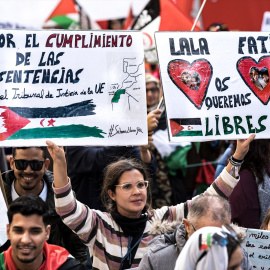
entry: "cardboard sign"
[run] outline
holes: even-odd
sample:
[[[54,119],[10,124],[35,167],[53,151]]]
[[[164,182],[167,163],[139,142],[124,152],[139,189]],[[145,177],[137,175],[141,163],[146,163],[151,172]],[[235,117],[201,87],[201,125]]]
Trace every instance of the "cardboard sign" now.
[[[147,144],[147,119],[144,62],[142,33],[134,31],[117,32],[107,31],[47,31],[3,30],[0,35],[0,146],[26,146],[45,145],[46,138],[62,145],[136,145]]]
[[[251,229],[247,229],[246,233],[247,235],[246,239],[245,240],[242,244],[243,247],[246,251],[248,253],[248,257],[252,264],[254,269],[265,270],[269,270],[270,268],[270,232],[268,231]]]
[[[185,141],[203,141],[247,138],[250,134],[257,133],[256,138],[270,138],[270,112],[269,108],[270,92],[269,76],[270,68],[270,44],[269,33],[252,32],[157,32],[155,34],[163,89],[166,107],[170,141],[174,142]]]

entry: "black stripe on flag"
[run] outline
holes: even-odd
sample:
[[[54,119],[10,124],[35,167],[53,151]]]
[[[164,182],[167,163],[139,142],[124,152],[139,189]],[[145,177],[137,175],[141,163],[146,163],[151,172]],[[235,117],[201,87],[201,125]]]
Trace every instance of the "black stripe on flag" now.
[[[176,118],[172,119],[169,119],[179,124],[180,125],[201,125],[201,118]]]

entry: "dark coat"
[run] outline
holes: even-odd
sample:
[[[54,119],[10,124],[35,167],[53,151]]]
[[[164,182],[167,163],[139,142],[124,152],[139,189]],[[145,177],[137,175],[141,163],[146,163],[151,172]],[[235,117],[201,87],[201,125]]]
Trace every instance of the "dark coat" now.
[[[87,248],[82,242],[78,236],[71,229],[65,225],[59,215],[55,212],[54,193],[52,188],[53,178],[53,173],[46,171],[43,178],[47,185],[48,189],[47,197],[46,202],[48,206],[51,213],[51,223],[50,221],[51,228],[50,237],[47,243],[60,246],[66,248],[69,252],[72,255],[81,262],[85,262],[87,258],[86,252]],[[15,178],[14,171],[10,170],[2,174],[3,181],[8,202],[9,205],[12,201],[11,194],[11,185]]]

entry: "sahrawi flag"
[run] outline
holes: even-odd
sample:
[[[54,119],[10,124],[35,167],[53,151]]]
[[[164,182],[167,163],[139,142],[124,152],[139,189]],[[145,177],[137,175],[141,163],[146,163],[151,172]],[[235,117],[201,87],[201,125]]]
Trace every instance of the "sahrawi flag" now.
[[[104,138],[105,132],[97,127],[96,126],[92,127],[81,124],[76,124],[76,120],[73,120],[74,124],[64,125],[62,123],[59,119],[67,118],[74,119],[78,117],[93,115],[95,114],[95,105],[92,100],[88,100],[76,103],[65,106],[54,108],[50,107],[42,108],[12,107],[0,106],[0,141],[22,139],[34,139],[57,138],[78,138],[89,137]]]
[[[201,118],[178,118],[176,119],[170,119],[170,121],[171,133],[173,137],[190,136],[201,136],[203,135],[202,131],[202,127]]]
[[[147,62],[153,63],[157,63],[157,57],[155,48],[154,33],[156,31],[190,31],[193,25],[193,21],[176,6],[172,1],[168,0],[150,0],[149,2],[135,20],[131,29],[136,30],[140,30],[143,32],[143,36],[145,55]],[[198,27],[195,27],[194,31],[198,31],[202,30]]]
[[[77,5],[74,0],[61,0],[51,14],[47,19],[44,24],[43,28],[66,29],[79,29],[80,18],[80,14],[79,9]]]

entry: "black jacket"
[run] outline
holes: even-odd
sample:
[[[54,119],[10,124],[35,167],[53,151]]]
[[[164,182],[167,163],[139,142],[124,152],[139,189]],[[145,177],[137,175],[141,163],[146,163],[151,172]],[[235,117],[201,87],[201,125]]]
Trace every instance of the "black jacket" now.
[[[51,223],[50,221],[51,228],[50,237],[47,243],[60,246],[66,248],[69,252],[72,255],[81,262],[85,262],[87,258],[86,252],[87,248],[82,242],[78,236],[71,229],[65,225],[59,215],[55,212],[54,193],[52,188],[53,178],[53,173],[46,171],[43,178],[47,185],[48,189],[47,197],[46,202],[51,212]],[[11,185],[15,178],[13,169],[9,171],[5,172],[2,175],[3,180],[8,203],[9,205],[12,201],[11,194]],[[5,248],[7,247],[5,244]]]

